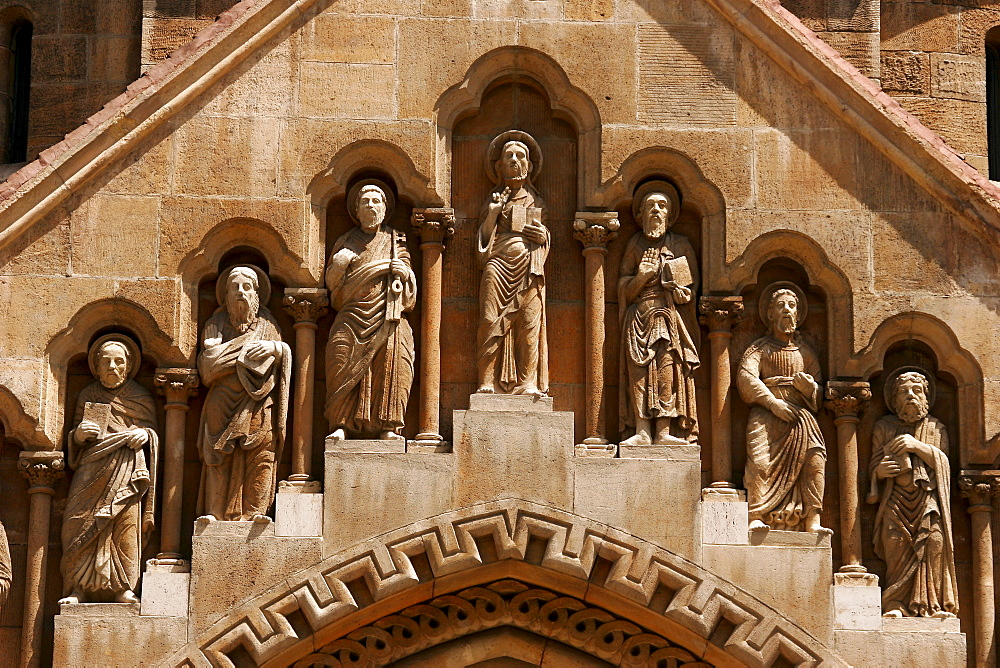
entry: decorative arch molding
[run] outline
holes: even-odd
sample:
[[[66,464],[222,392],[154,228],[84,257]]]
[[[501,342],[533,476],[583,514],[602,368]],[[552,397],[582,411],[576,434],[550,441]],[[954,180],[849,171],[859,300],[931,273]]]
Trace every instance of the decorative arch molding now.
[[[985,443],[984,400],[984,383],[982,371],[974,356],[962,347],[957,336],[945,322],[934,316],[919,312],[907,312],[890,317],[881,323],[872,335],[870,341],[846,366],[848,376],[866,379],[883,369],[884,358],[891,347],[899,342],[914,340],[925,344],[935,353],[939,370],[950,374],[957,384],[959,415],[959,437],[961,465],[978,464],[992,464],[999,434],[989,443]]]
[[[98,331],[104,328],[116,326],[128,329],[138,339],[144,355],[149,355],[161,366],[186,366],[186,356],[163,331],[157,321],[144,306],[125,298],[110,298],[92,302],[82,307],[71,317],[67,326],[54,336],[47,345],[45,355],[45,386],[42,418],[45,432],[53,443],[58,443],[63,425],[67,369],[70,361],[75,355],[86,352],[86,346]]]
[[[723,291],[727,289],[724,260],[726,247],[726,205],[724,196],[714,183],[707,179],[695,161],[682,152],[667,147],[655,146],[637,151],[624,160],[615,175],[602,185],[595,198],[602,209],[619,211],[629,208],[635,188],[643,181],[652,176],[663,176],[668,178],[677,186],[682,197],[682,208],[695,210],[702,222],[702,248],[700,264],[703,268],[704,292]]]
[[[441,206],[443,201],[428,176],[420,172],[408,154],[396,145],[384,140],[366,139],[353,142],[342,148],[336,153],[325,170],[313,178],[307,189],[308,208],[306,215],[310,251],[307,258],[316,276],[322,276],[325,259],[327,210],[331,199],[345,194],[348,183],[353,176],[363,171],[378,170],[390,176],[395,183],[399,196],[409,200],[417,206]]]
[[[645,633],[680,647],[708,664],[769,666],[781,657],[795,665],[844,666],[844,662],[813,636],[778,612],[728,581],[667,550],[603,524],[553,508],[525,501],[513,499],[466,507],[423,520],[349,548],[291,576],[267,592],[245,603],[204,631],[164,663],[170,666],[233,666],[230,655],[246,652],[256,665],[289,665],[336,641],[399,613],[412,620],[412,606],[447,598],[460,610],[469,602],[470,587],[488,600],[493,582],[512,579],[562,597],[574,599],[624,621]],[[416,628],[402,618],[392,617],[399,628]],[[420,634],[435,631],[417,624]],[[564,630],[563,643],[574,636]],[[656,645],[650,637],[646,649]]]
[[[790,230],[774,230],[752,240],[742,254],[728,265],[728,282],[733,293],[738,293],[748,286],[756,282],[760,270],[766,262],[779,258],[792,260],[801,266],[807,274],[810,284],[823,290],[827,300],[827,323],[830,332],[845,330],[850,335],[831,337],[828,342],[828,367],[831,378],[849,376],[848,364],[854,350],[853,343],[854,320],[851,296],[853,292],[850,281],[844,272],[830,260],[824,249],[814,240],[801,232]],[[834,327],[834,323],[847,323],[846,327]]]
[[[40,428],[37,420],[27,415],[21,402],[11,390],[0,384],[0,420],[3,424],[5,436],[9,439],[16,440],[24,450],[54,450],[55,442]]]
[[[599,189],[601,169],[601,121],[597,106],[586,93],[572,84],[568,76],[555,59],[541,51],[521,46],[504,46],[483,54],[469,68],[461,82],[450,87],[441,95],[435,106],[435,117],[437,128],[437,161],[435,175],[436,192],[447,202],[451,203],[452,137],[453,128],[460,117],[479,112],[484,94],[494,82],[506,79],[527,78],[540,85],[548,97],[552,110],[571,120],[578,134],[578,196],[580,208],[592,208],[601,206],[596,197]]]

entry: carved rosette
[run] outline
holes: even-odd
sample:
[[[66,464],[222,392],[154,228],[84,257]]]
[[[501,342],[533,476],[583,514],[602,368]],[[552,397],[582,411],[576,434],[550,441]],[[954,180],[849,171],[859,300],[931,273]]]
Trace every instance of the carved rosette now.
[[[327,312],[329,304],[328,290],[319,288],[286,288],[282,303],[286,310],[295,320],[296,324],[303,323],[314,323]]]
[[[1000,497],[1000,471],[992,470],[990,471],[962,471],[959,480],[959,488],[963,497],[970,502],[969,512],[992,511],[991,498]]]
[[[860,381],[828,381],[825,393],[826,400],[825,406],[835,414],[836,418],[856,418],[867,406],[872,397],[872,393],[868,382]]]
[[[29,481],[29,493],[40,492],[52,494],[55,483],[65,474],[65,462],[63,453],[51,451],[22,451],[19,458],[19,469],[22,476]]]
[[[195,394],[200,382],[197,370],[189,368],[157,368],[154,378],[154,385],[160,393],[166,397],[168,404],[177,403],[186,404],[187,399]]]
[[[620,226],[617,212],[603,212],[599,213],[583,212],[577,212],[573,227],[575,238],[583,244],[585,253],[591,249],[606,251],[607,245],[617,237]]]
[[[707,295],[700,298],[699,304],[700,322],[708,327],[711,332],[723,331],[728,332],[741,321],[745,310],[742,296],[719,296]]]
[[[453,208],[415,208],[411,216],[411,223],[423,243],[444,244],[445,240],[453,236],[455,229],[455,214]]]

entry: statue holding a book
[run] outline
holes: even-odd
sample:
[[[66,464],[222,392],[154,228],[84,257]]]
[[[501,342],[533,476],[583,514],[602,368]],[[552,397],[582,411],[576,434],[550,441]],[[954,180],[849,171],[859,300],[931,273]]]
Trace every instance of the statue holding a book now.
[[[631,237],[623,257],[618,287],[623,355],[621,387],[623,431],[634,431],[634,435],[623,441],[624,445],[685,444],[697,441],[698,428],[693,374],[699,363],[694,293],[698,285],[698,265],[692,245],[686,237],[669,231],[680,213],[680,195],[671,183],[654,179],[638,186],[633,201],[633,215],[643,230]]]

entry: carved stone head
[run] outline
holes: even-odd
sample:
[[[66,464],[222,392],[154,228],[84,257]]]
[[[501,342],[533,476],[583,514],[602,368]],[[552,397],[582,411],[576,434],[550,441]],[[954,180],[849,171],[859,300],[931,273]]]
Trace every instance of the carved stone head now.
[[[88,360],[91,372],[98,381],[107,389],[116,389],[138,373],[139,355],[138,346],[127,336],[116,334],[110,334],[100,338],[92,345],[88,356]]]
[[[502,133],[493,139],[486,153],[486,171],[498,186],[498,192],[505,187],[518,186],[529,186],[532,180],[537,177],[541,170],[542,162],[541,148],[532,136],[520,130],[510,130]]]
[[[758,305],[759,316],[772,335],[779,336],[787,336],[792,334],[801,326],[808,312],[808,306],[805,295],[799,287],[793,283],[785,281],[780,281],[767,286],[762,293]]]
[[[246,332],[256,321],[260,305],[259,284],[259,279],[256,271],[250,267],[238,266],[229,271],[226,282],[226,309],[231,323],[241,333]]]
[[[661,238],[679,217],[680,209],[680,196],[675,187],[667,181],[659,180],[645,182],[637,188],[634,194],[633,205],[633,216],[641,226],[646,237],[652,240]]]
[[[510,140],[505,143],[501,151],[501,155],[497,165],[497,172],[502,174],[505,182],[513,181],[524,182],[530,174],[532,166],[529,147],[524,142],[517,140]]]
[[[369,184],[362,187],[359,192],[356,207],[356,216],[360,225],[366,232],[373,233],[384,220],[386,216],[387,208],[386,196],[382,188],[374,184]]]
[[[930,406],[931,385],[925,373],[919,370],[911,369],[896,374],[888,380],[891,384],[887,386],[887,402],[892,410],[903,422],[912,423],[923,419],[928,415]]]

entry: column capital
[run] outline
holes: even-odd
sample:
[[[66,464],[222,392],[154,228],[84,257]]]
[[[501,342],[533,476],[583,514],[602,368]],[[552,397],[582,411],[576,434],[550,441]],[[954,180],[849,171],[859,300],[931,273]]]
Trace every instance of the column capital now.
[[[286,288],[282,302],[287,312],[294,317],[296,324],[304,322],[309,323],[314,323],[327,312],[329,302],[328,291],[323,288]]]
[[[58,451],[21,451],[19,458],[19,469],[22,476],[28,480],[30,486],[28,494],[39,491],[52,494],[54,485],[65,474],[65,462],[63,453]]]
[[[700,322],[708,327],[710,331],[730,331],[742,318],[745,312],[743,298],[737,295],[706,295],[701,297],[699,304]]]
[[[199,375],[196,369],[190,368],[157,368],[154,377],[154,385],[160,394],[167,396],[168,402],[186,402],[187,398],[195,394],[200,383]]]
[[[573,226],[575,238],[583,244],[585,253],[590,248],[606,250],[607,244],[614,240],[617,236],[620,225],[617,212],[576,212]]]
[[[445,240],[454,235],[456,221],[454,208],[436,207],[438,208],[414,208],[411,215],[411,224],[423,243],[431,243],[444,244]]]
[[[826,383],[825,395],[826,399],[826,407],[834,413],[837,418],[848,417],[856,417],[864,411],[872,397],[872,393],[868,382],[864,381],[838,380],[831,380]]]
[[[1000,496],[1000,470],[962,470],[959,477],[959,486],[961,493],[970,503],[969,512],[986,511],[991,510],[991,498]]]

